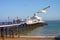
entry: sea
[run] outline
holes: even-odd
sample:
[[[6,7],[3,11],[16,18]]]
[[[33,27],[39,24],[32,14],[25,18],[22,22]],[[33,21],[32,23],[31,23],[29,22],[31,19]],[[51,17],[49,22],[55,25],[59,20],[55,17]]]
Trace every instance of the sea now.
[[[55,20],[51,21],[46,21],[47,24],[49,24],[41,27],[38,27],[33,30],[29,33],[28,32],[28,36],[59,36],[60,34],[60,20]]]

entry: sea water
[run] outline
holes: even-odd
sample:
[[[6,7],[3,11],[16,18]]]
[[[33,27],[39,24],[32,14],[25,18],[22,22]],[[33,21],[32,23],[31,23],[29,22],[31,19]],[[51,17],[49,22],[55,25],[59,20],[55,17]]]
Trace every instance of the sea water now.
[[[60,21],[45,21],[49,24],[48,25],[40,27],[38,27],[30,32],[28,35],[29,36],[55,36],[60,35]]]

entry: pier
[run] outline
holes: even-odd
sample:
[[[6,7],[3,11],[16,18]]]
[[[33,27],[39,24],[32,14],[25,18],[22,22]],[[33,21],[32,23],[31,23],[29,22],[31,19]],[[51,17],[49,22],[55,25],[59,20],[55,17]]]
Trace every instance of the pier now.
[[[60,40],[60,37],[50,36],[20,36],[20,33],[25,31],[20,30],[22,31],[19,31],[19,27],[22,27],[20,25],[25,23],[19,23],[21,24],[17,24],[5,25],[1,25],[0,28],[0,40]],[[9,27],[9,31],[5,31],[8,30],[7,27],[8,29]],[[15,27],[17,30],[15,31]],[[16,35],[15,33],[17,31]]]
[[[16,24],[4,25],[0,25],[0,38],[1,36],[2,40],[5,40],[5,37],[12,37],[13,39],[14,35],[14,29],[13,31],[14,27],[15,27],[19,28],[17,27],[25,23],[22,22],[22,23]],[[7,30],[6,32],[7,28],[9,28],[10,32],[8,31]],[[10,33],[10,35],[7,33],[8,32]],[[7,36],[8,35],[10,36]]]

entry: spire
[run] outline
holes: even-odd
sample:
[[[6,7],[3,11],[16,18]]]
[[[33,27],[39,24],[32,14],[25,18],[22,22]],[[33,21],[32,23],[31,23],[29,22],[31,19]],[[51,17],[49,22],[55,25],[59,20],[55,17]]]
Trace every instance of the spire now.
[[[30,20],[30,16],[27,16],[27,20]]]
[[[34,13],[34,16],[37,16],[37,13]]]

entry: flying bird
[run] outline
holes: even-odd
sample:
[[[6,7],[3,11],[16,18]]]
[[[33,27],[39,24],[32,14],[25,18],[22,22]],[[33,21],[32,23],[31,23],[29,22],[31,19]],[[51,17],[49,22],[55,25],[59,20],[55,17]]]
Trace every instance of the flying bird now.
[[[38,11],[37,13],[45,13],[48,8],[50,8],[50,6],[46,7]]]

